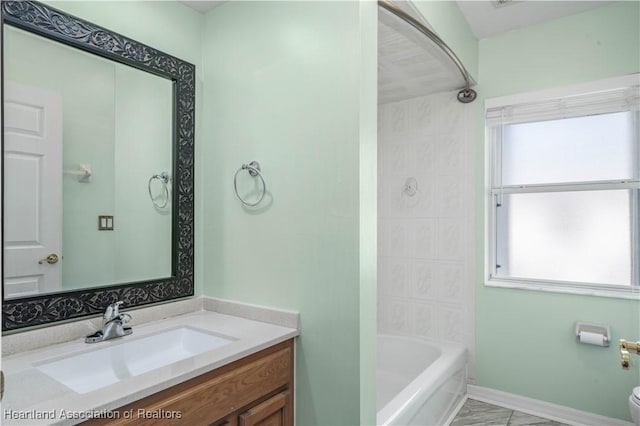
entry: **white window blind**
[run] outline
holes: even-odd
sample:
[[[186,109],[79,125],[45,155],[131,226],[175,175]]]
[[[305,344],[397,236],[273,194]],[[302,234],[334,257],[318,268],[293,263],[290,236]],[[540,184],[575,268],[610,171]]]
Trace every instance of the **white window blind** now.
[[[559,98],[491,108],[486,110],[486,123],[489,128],[502,125],[559,119],[636,110],[640,107],[640,84],[632,87],[627,87]]]

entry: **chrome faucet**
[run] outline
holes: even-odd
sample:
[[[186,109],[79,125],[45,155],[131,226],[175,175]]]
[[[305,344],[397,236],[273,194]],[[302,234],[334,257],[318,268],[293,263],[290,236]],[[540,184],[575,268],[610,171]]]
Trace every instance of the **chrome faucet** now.
[[[108,340],[132,334],[132,328],[123,326],[132,320],[129,314],[119,312],[119,306],[123,304],[122,300],[118,302],[111,304],[107,307],[103,316],[103,328],[90,335],[85,338],[85,343],[94,343]]]

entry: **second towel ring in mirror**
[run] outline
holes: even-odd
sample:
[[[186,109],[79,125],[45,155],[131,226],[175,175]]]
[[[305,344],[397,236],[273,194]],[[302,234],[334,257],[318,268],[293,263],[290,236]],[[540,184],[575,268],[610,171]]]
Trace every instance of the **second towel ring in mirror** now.
[[[169,189],[168,185],[170,180],[169,172],[164,171],[163,173],[157,174],[152,175],[148,182],[148,188],[149,196],[153,204],[157,208],[162,209],[166,207],[169,201],[170,195]],[[160,181],[163,186],[164,191],[164,203],[160,203],[157,201],[158,197],[154,198],[152,194],[151,185],[153,180],[157,180],[156,179]]]
[[[264,178],[261,173],[260,165],[257,161],[253,161],[248,164],[242,164],[241,168],[237,170],[234,176],[234,187],[235,193],[239,200],[246,206],[250,207],[254,207],[258,205],[263,199],[265,195],[267,190],[266,185]],[[243,170],[247,170],[250,176],[254,177],[258,176],[262,182],[262,191],[261,195],[256,202],[250,203],[241,197],[238,191],[237,184],[237,180],[239,173]]]

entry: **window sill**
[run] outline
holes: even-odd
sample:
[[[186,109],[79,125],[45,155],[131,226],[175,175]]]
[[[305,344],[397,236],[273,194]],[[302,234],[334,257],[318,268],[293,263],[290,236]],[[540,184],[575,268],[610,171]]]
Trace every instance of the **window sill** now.
[[[587,286],[578,284],[564,283],[554,283],[539,281],[512,280],[491,278],[485,281],[485,287],[517,289],[554,293],[613,298],[633,300],[640,300],[640,287],[629,287],[631,288],[619,287]]]

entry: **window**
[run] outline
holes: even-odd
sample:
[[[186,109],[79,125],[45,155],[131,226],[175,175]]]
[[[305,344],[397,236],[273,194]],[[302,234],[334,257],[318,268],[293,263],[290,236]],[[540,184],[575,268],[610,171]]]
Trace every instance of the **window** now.
[[[566,291],[587,290],[592,293],[627,295],[640,293],[640,96],[639,75],[598,84],[596,89],[564,89],[562,94],[553,96],[550,92],[490,100],[486,102],[487,139],[489,144],[487,205],[488,231],[487,259],[488,285],[511,286]]]

